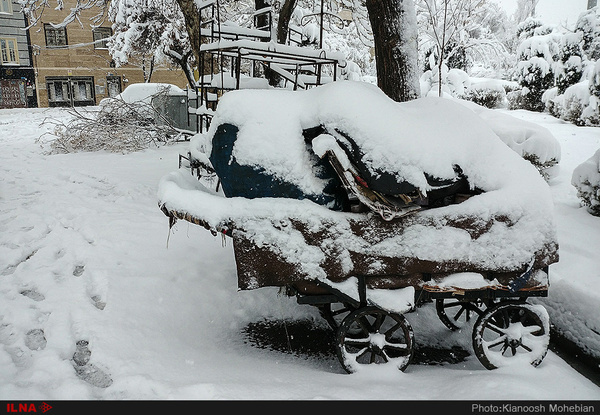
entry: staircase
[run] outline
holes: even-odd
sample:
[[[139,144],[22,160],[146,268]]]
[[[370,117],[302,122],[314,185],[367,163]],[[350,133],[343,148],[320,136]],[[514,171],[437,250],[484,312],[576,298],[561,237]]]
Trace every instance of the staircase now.
[[[265,73],[275,73],[282,79],[278,85],[291,90],[306,89],[337,80],[338,68],[343,68],[347,64],[342,53],[293,45],[277,44],[274,39],[272,18],[270,7],[255,11],[253,18],[254,28],[241,27],[232,22],[221,21],[218,0],[206,0],[198,5],[200,16],[200,36],[201,42],[199,67],[204,69],[205,74],[201,76],[194,88],[187,91],[188,101],[188,116],[197,118],[197,132],[202,132],[208,129],[212,115],[216,109],[219,97],[228,91],[242,89],[270,89]]]

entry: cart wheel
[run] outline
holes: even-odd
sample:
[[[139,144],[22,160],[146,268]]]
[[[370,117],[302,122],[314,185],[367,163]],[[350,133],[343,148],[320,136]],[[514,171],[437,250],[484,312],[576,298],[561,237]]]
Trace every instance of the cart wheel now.
[[[333,330],[336,331],[338,330],[342,322],[345,317],[356,309],[356,308],[346,303],[329,303],[327,304],[321,305],[318,307],[321,315],[328,323]]]
[[[476,303],[468,301],[462,301],[450,299],[436,299],[436,309],[438,317],[445,326],[452,330],[458,330],[475,318],[483,313],[483,309]]]
[[[402,314],[389,313],[376,307],[370,306],[353,311],[343,321],[337,332],[337,355],[341,364],[348,373],[355,373],[362,365],[391,363],[402,371],[408,366],[412,357],[414,341],[412,327]]]
[[[541,363],[547,352],[550,336],[549,316],[545,308],[540,305],[533,305],[522,302],[502,302],[488,309],[480,316],[475,324],[473,332],[473,346],[475,354],[484,367],[491,370],[517,361],[529,363],[535,367]]]

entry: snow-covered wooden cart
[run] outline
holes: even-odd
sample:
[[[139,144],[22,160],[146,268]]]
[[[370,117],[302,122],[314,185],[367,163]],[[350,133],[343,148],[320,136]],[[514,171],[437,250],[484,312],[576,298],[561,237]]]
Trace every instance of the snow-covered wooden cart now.
[[[316,306],[336,332],[336,349],[341,365],[350,373],[367,364],[391,364],[403,371],[411,361],[414,343],[413,330],[403,315],[423,304],[434,302],[441,321],[451,329],[458,329],[470,317],[476,318],[472,333],[474,353],[488,370],[516,361],[538,365],[546,355],[549,339],[549,318],[542,304],[529,304],[528,298],[548,295],[548,267],[559,259],[548,186],[534,167],[506,146],[476,114],[459,104],[443,99],[423,99],[401,104],[391,101],[372,85],[350,82],[336,82],[307,91],[235,91],[224,96],[208,133],[197,136],[182,159],[187,165],[163,177],[159,187],[159,205],[173,225],[180,218],[233,238],[239,289],[248,290],[264,287],[282,287],[300,303]],[[216,188],[208,188],[202,174],[191,174],[187,167],[218,179]]]

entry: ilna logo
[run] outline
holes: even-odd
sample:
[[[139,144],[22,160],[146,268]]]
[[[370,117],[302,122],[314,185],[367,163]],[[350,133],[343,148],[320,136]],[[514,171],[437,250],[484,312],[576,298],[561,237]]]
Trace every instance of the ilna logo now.
[[[34,412],[36,413],[38,412],[45,413],[53,407],[48,404],[44,402],[37,406],[32,403],[8,403],[6,408],[8,413],[30,413]]]

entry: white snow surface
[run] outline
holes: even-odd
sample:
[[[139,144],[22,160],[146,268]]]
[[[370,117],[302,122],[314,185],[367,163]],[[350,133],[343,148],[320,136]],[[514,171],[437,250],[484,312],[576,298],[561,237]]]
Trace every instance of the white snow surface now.
[[[157,187],[160,179],[176,168],[179,154],[187,149],[187,142],[128,154],[114,154],[105,152],[50,155],[35,140],[52,127],[39,124],[46,117],[68,117],[62,109],[0,109],[0,338],[0,400],[25,400],[186,399],[197,400],[485,400],[598,400],[600,389],[550,351],[538,368],[520,365],[486,371],[473,354],[461,363],[437,365],[410,365],[406,371],[363,371],[348,376],[341,368],[334,355],[317,357],[292,351],[287,353],[252,346],[241,331],[250,323],[265,320],[308,320],[323,324],[315,309],[279,294],[274,288],[238,292],[231,241],[213,236],[203,228],[181,221],[169,232],[167,219],[157,206]],[[600,148],[600,130],[589,127],[576,127],[544,114],[513,110],[514,117],[542,125],[553,133],[563,148],[559,171],[549,184],[560,247],[560,262],[550,267],[550,296],[536,301],[547,307],[551,321],[590,351],[600,355],[600,285],[598,247],[600,243],[600,219],[589,214],[581,205],[570,182],[573,170]],[[460,346],[471,352],[471,331],[450,332],[439,321],[431,304],[406,315],[413,327],[417,344],[443,347]],[[84,368],[96,376],[78,376],[72,361],[78,340],[88,340],[91,358]]]

